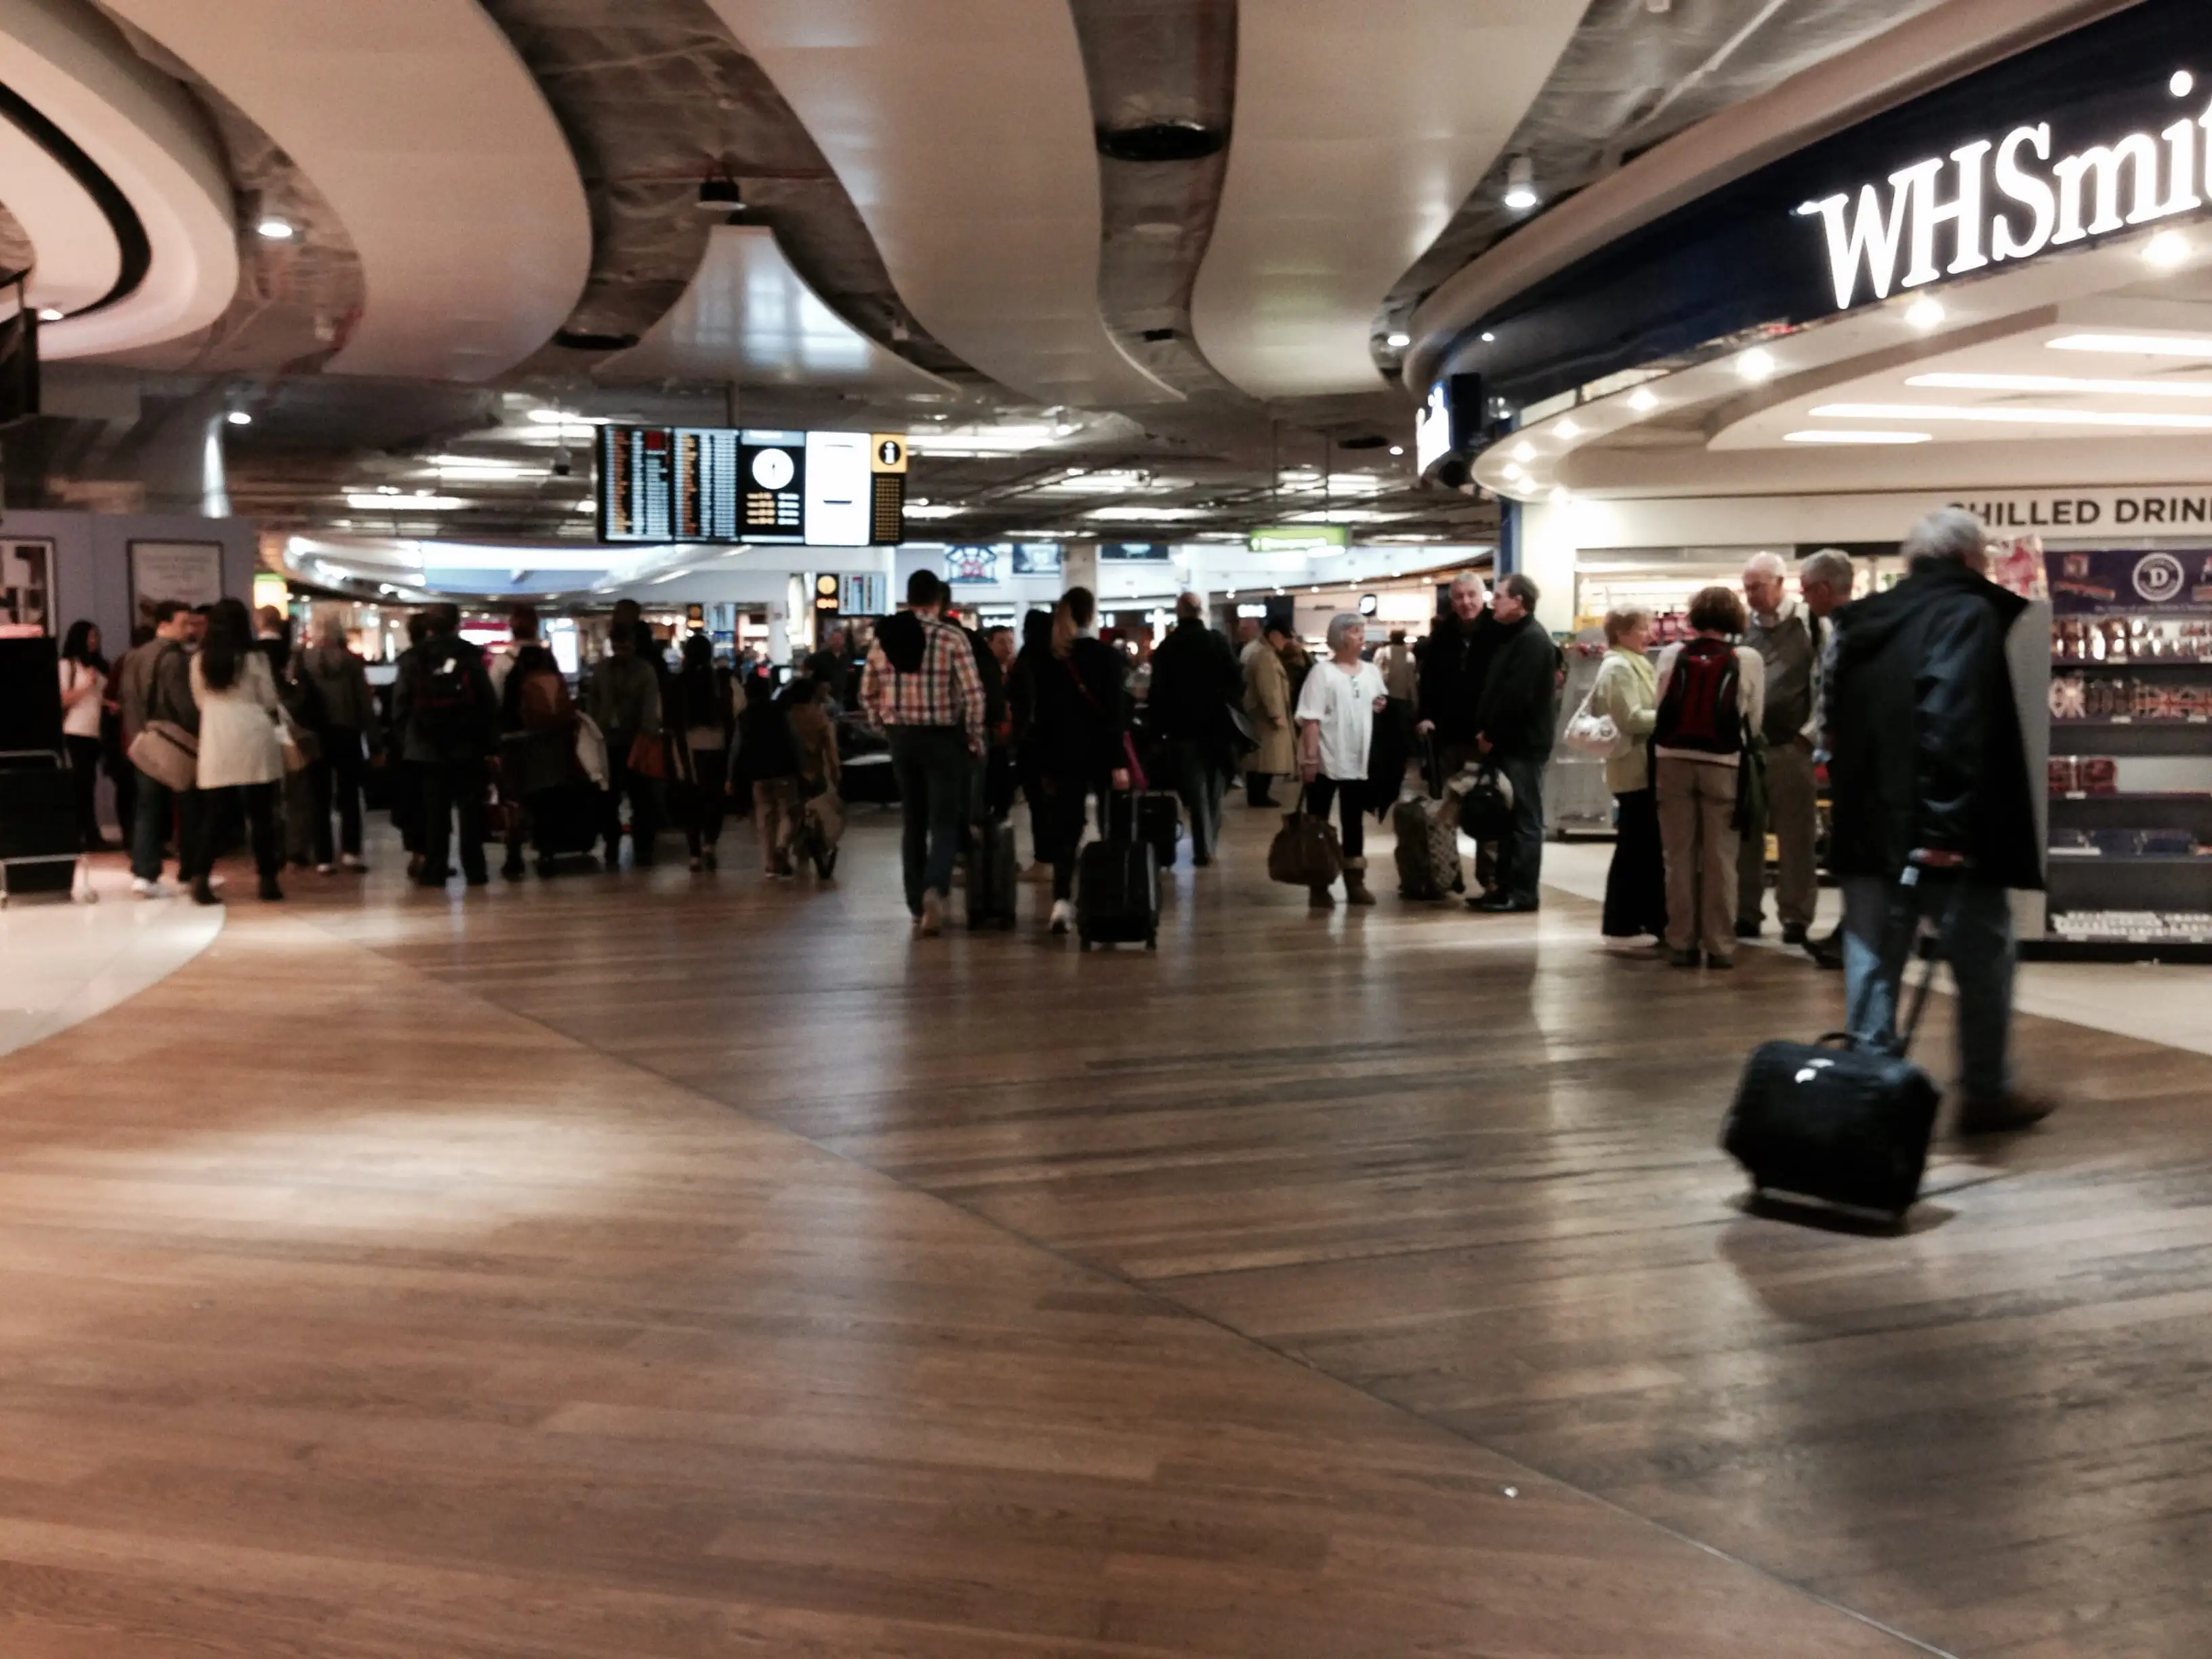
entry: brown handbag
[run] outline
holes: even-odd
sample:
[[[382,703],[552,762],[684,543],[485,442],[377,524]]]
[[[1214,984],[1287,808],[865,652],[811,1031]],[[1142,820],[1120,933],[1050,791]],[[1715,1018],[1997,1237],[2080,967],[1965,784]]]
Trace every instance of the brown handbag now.
[[[641,733],[634,738],[627,757],[628,770],[633,775],[657,781],[665,779],[667,774],[667,751],[664,738],[661,735]]]
[[[1326,887],[1335,882],[1342,872],[1343,856],[1337,830],[1325,819],[1306,811],[1306,793],[1302,788],[1296,808],[1284,817],[1283,826],[1272,842],[1268,857],[1268,873],[1273,881],[1299,887]]]

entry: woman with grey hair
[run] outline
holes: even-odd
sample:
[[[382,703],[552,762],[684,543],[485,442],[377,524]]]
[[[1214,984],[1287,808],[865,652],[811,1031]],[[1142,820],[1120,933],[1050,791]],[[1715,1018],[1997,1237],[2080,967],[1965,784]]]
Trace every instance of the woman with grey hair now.
[[[1603,625],[1608,649],[1587,699],[1589,713],[1611,719],[1618,738],[1605,763],[1607,785],[1616,801],[1616,842],[1606,887],[1601,928],[1605,948],[1618,954],[1639,951],[1664,939],[1667,916],[1665,871],[1650,743],[1657,719],[1656,673],[1648,653],[1653,629],[1651,612],[1641,607],[1622,605],[1607,612]]]
[[[334,852],[347,871],[364,872],[361,780],[368,755],[375,751],[382,740],[380,714],[362,658],[350,648],[343,611],[326,606],[314,616],[314,642],[293,658],[294,679],[313,687],[321,717],[318,751],[307,769],[309,839],[315,865],[325,875],[332,871]],[[338,817],[338,836],[333,842],[331,818],[334,808]]]
[[[1380,670],[1363,659],[1364,623],[1356,613],[1339,613],[1326,629],[1330,657],[1312,667],[1299,694],[1296,712],[1299,730],[1299,774],[1311,811],[1326,820],[1333,803],[1338,805],[1344,854],[1343,876],[1347,903],[1364,906],[1376,902],[1364,883],[1364,825],[1374,717],[1388,705],[1387,690]],[[1331,908],[1334,902],[1330,888],[1318,885],[1309,891],[1312,908]]]

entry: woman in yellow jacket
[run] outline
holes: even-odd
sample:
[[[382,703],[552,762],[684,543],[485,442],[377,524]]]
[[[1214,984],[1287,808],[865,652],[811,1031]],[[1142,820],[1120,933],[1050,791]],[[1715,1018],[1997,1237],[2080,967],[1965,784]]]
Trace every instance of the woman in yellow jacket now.
[[[1601,927],[1607,951],[1639,951],[1665,939],[1665,872],[1650,741],[1656,722],[1656,669],[1648,654],[1653,622],[1649,611],[1626,606],[1611,611],[1603,620],[1608,650],[1589,696],[1589,713],[1610,718],[1620,736],[1619,746],[1606,762],[1607,784],[1617,801],[1617,839],[1607,884]]]

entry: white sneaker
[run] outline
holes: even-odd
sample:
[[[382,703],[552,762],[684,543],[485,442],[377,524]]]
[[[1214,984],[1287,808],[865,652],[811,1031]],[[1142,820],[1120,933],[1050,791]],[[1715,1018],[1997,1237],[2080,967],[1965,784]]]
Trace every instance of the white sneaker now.
[[[219,891],[224,889],[227,884],[227,878],[219,872],[210,872],[208,878],[208,884],[211,890]]]
[[[361,856],[350,854],[343,854],[340,861],[343,867],[349,872],[359,872],[367,871],[368,866]]]
[[[335,872],[335,866],[329,863],[321,863],[315,866],[317,873],[325,876],[332,875]]]
[[[165,899],[175,896],[178,891],[176,888],[158,878],[152,879],[133,877],[131,883],[131,891],[138,897],[149,899]]]
[[[1658,948],[1653,940],[1644,936],[1603,936],[1603,949],[1609,953],[1643,956],[1655,951]]]
[[[1054,902],[1050,915],[1049,932],[1055,935],[1065,935],[1070,931],[1074,915],[1072,901],[1058,900]]]

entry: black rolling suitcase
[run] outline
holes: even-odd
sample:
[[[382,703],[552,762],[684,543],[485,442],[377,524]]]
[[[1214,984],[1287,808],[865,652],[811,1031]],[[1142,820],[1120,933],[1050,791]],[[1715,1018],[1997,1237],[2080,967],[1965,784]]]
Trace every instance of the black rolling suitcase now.
[[[1180,802],[1172,792],[1142,789],[1111,792],[1105,798],[1105,836],[1108,840],[1143,842],[1153,849],[1157,866],[1163,870],[1174,866],[1182,829]]]
[[[586,781],[536,790],[524,798],[539,875],[555,874],[562,861],[591,859],[605,830],[605,795],[597,786]]]
[[[966,890],[968,926],[972,929],[1012,929],[1016,926],[1018,866],[1014,830],[1011,823],[986,817],[974,826]]]
[[[1856,1046],[1846,1034],[1832,1034],[1812,1044],[1778,1041],[1761,1044],[1747,1060],[1723,1128],[1722,1145],[1746,1170],[1756,1196],[1771,1192],[1902,1220],[1917,1199],[1942,1095],[1930,1076],[1905,1056],[1920,1021],[1936,970],[1932,957],[1913,992],[1898,1054]]]
[[[1142,826],[1140,792],[1108,792],[1103,804],[1104,838],[1085,846],[1079,855],[1076,897],[1077,930],[1081,950],[1100,944],[1142,944],[1149,950],[1156,948],[1160,905],[1159,866],[1156,846],[1136,833]]]

